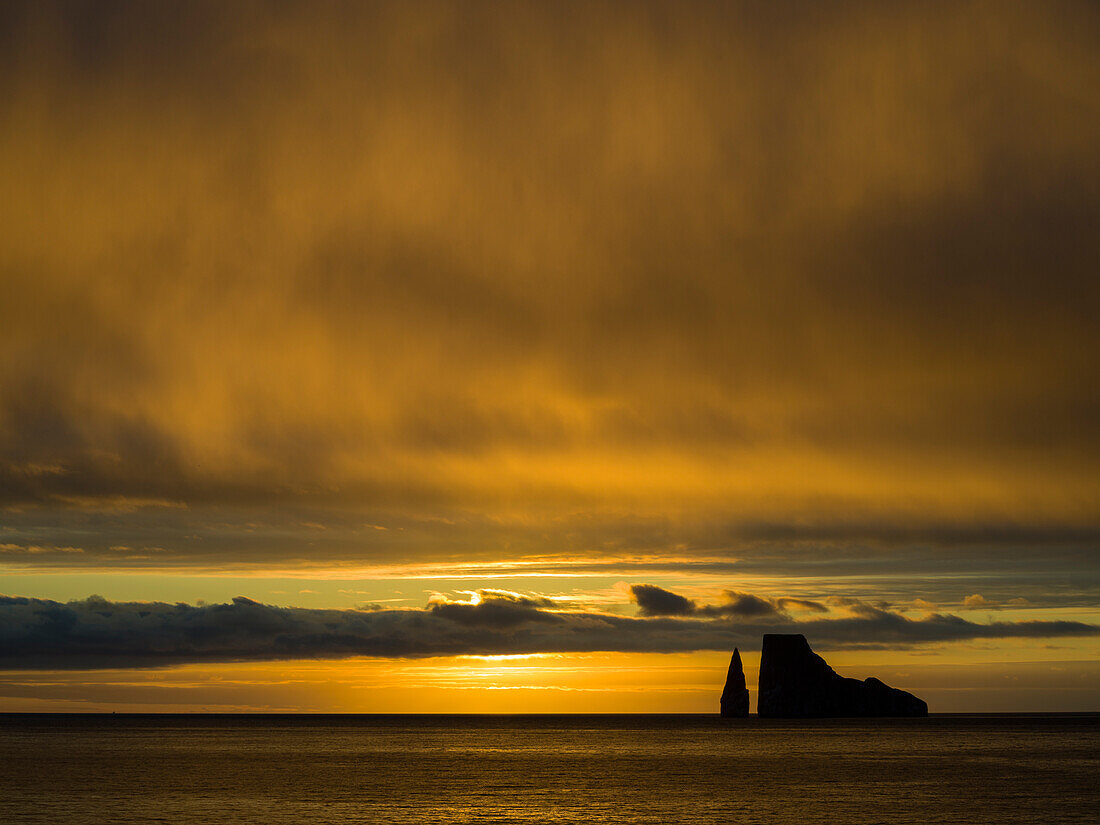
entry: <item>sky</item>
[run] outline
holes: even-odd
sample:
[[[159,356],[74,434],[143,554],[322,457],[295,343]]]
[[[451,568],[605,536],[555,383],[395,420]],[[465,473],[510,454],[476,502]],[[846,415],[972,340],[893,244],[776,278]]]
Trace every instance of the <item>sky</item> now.
[[[1100,710],[1100,277],[1100,56],[1100,7],[1091,2],[882,4],[869,2],[225,3],[8,2],[0,15],[0,710],[427,712],[715,712],[731,649],[740,647],[753,691],[763,632],[801,632],[844,676],[875,676],[926,698],[932,712]]]

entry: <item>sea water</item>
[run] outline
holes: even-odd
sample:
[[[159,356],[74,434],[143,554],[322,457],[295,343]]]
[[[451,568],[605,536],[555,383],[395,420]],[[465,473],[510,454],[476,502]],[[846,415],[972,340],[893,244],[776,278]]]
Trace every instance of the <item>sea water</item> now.
[[[1100,716],[943,716],[906,720],[727,720],[709,716],[35,716],[0,715],[0,822],[52,825],[158,823],[305,825],[360,823],[785,823],[1100,823]]]

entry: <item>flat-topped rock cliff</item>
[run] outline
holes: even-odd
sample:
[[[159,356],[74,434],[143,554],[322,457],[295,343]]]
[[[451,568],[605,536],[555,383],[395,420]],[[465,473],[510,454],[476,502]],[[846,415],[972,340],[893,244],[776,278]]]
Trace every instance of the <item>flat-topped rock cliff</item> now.
[[[767,634],[763,636],[758,697],[758,716],[780,718],[846,717],[922,717],[928,714],[927,703],[911,694],[888,686],[873,677],[862,681],[840,676],[818,655],[813,652],[803,634]]]
[[[730,663],[724,689],[720,700],[721,716],[736,718],[749,716],[749,694],[747,687],[741,659],[737,648],[735,648]]]

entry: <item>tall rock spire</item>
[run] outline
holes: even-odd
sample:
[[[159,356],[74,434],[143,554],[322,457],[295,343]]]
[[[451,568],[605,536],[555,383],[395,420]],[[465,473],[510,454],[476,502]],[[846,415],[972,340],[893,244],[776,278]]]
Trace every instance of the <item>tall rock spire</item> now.
[[[724,689],[720,700],[721,716],[739,718],[749,716],[749,696],[742,664],[738,649],[734,649],[730,663]]]

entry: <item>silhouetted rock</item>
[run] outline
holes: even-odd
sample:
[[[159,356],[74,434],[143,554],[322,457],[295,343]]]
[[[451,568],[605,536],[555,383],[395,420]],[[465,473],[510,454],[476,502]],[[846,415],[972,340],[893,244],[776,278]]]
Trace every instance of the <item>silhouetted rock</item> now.
[[[819,656],[812,651],[805,637],[800,634],[767,634],[763,636],[758,699],[758,716],[774,718],[928,716],[927,704],[911,694],[888,686],[873,677],[862,681],[841,677]]]
[[[736,647],[732,655],[725,684],[720,703],[722,717],[749,717],[749,695],[739,652]]]

